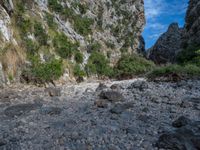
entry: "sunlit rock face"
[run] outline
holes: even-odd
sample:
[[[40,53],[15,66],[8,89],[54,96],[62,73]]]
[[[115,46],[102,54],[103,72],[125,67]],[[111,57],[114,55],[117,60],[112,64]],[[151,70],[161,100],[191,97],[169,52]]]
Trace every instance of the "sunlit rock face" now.
[[[139,54],[144,54],[145,48],[145,43],[142,34],[143,29],[145,25],[144,4],[144,0],[69,0],[59,0],[55,1],[47,0],[0,0],[0,50],[5,51],[9,45],[20,55],[24,57],[25,62],[29,62],[26,57],[27,53],[26,40],[30,40],[34,43],[38,44],[38,42],[34,35],[34,26],[37,22],[41,24],[42,27],[45,31],[48,37],[48,48],[44,48],[40,45],[40,49],[38,52],[38,56],[44,56],[39,58],[52,56],[59,59],[61,57],[57,54],[53,45],[54,38],[57,33],[66,35],[67,38],[73,43],[78,43],[79,47],[78,48],[84,56],[83,55],[84,60],[81,66],[83,69],[90,55],[92,47],[98,47],[98,51],[105,55],[109,61],[111,66],[114,66],[121,57],[124,52],[130,54],[134,53]],[[48,23],[47,13],[53,18],[52,22],[54,22],[56,27],[53,30]],[[73,57],[66,61],[74,62]],[[64,68],[68,70],[72,68]],[[45,49],[49,52],[43,51]],[[2,61],[0,57],[0,64]],[[5,69],[3,64],[3,71]],[[19,71],[22,68],[18,68]]]
[[[0,26],[1,38],[5,41],[10,41],[11,39],[11,35],[12,37],[11,33],[10,24],[11,24],[9,15],[7,13],[4,8],[0,6]]]

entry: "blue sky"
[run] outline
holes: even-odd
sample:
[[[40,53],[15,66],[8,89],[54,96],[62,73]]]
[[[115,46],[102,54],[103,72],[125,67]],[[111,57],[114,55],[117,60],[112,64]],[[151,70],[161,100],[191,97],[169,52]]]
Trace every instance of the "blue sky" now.
[[[181,27],[184,25],[184,21],[185,15],[189,0],[144,0],[145,6],[146,25],[143,34],[143,36],[145,40],[146,44],[146,48],[150,48],[156,41],[160,35],[166,31],[169,25],[173,22],[178,22],[180,27]]]

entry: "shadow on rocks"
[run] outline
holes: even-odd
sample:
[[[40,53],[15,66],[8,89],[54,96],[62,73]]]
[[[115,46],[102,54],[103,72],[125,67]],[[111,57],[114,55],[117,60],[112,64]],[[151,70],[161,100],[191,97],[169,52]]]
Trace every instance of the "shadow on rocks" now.
[[[159,139],[156,144],[156,147],[164,149],[177,150],[199,150],[200,148],[200,121],[191,121],[191,120],[187,118],[182,116],[173,122],[172,125],[177,128],[176,129],[172,131],[165,131],[165,133],[160,136]]]

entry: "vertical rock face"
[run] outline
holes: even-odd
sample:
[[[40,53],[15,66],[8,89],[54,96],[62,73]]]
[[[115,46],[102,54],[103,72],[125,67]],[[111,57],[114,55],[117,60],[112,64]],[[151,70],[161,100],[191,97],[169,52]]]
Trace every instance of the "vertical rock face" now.
[[[11,14],[13,12],[14,8],[13,1],[11,0],[1,0],[0,4],[4,7],[9,14]]]
[[[186,14],[185,23],[184,29],[180,29],[177,24],[171,24],[167,32],[162,35],[161,36],[153,47],[148,50],[148,58],[156,62],[157,63],[163,63],[174,62],[177,56],[178,52],[179,52],[189,46],[196,45],[200,45],[200,1],[198,0],[190,0],[189,3],[188,9]]]
[[[200,1],[198,0],[190,0],[188,9],[186,15],[186,20],[185,27],[186,33],[184,38],[186,39],[187,43],[187,45],[195,44],[196,45],[200,45]]]
[[[177,23],[172,23],[169,27],[166,33],[162,34],[161,36],[153,47],[149,49],[148,53],[149,53],[148,57],[155,62],[159,64],[164,63],[170,62],[174,62],[175,61],[175,57],[177,53],[181,51],[181,39],[183,35],[184,31],[181,27],[180,29]]]

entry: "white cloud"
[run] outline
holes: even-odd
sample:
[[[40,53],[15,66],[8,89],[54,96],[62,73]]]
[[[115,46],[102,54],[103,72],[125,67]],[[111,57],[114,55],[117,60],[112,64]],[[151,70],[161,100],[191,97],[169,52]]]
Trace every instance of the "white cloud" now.
[[[162,30],[166,28],[166,25],[156,22],[151,24],[150,24],[145,28],[147,29],[160,30]]]
[[[149,34],[148,39],[153,39],[153,40],[158,38],[160,35],[159,33],[154,33],[156,34],[150,35]]]
[[[163,11],[166,4],[165,5],[165,0],[145,0],[145,10],[146,18],[153,19],[162,13],[162,11]]]

